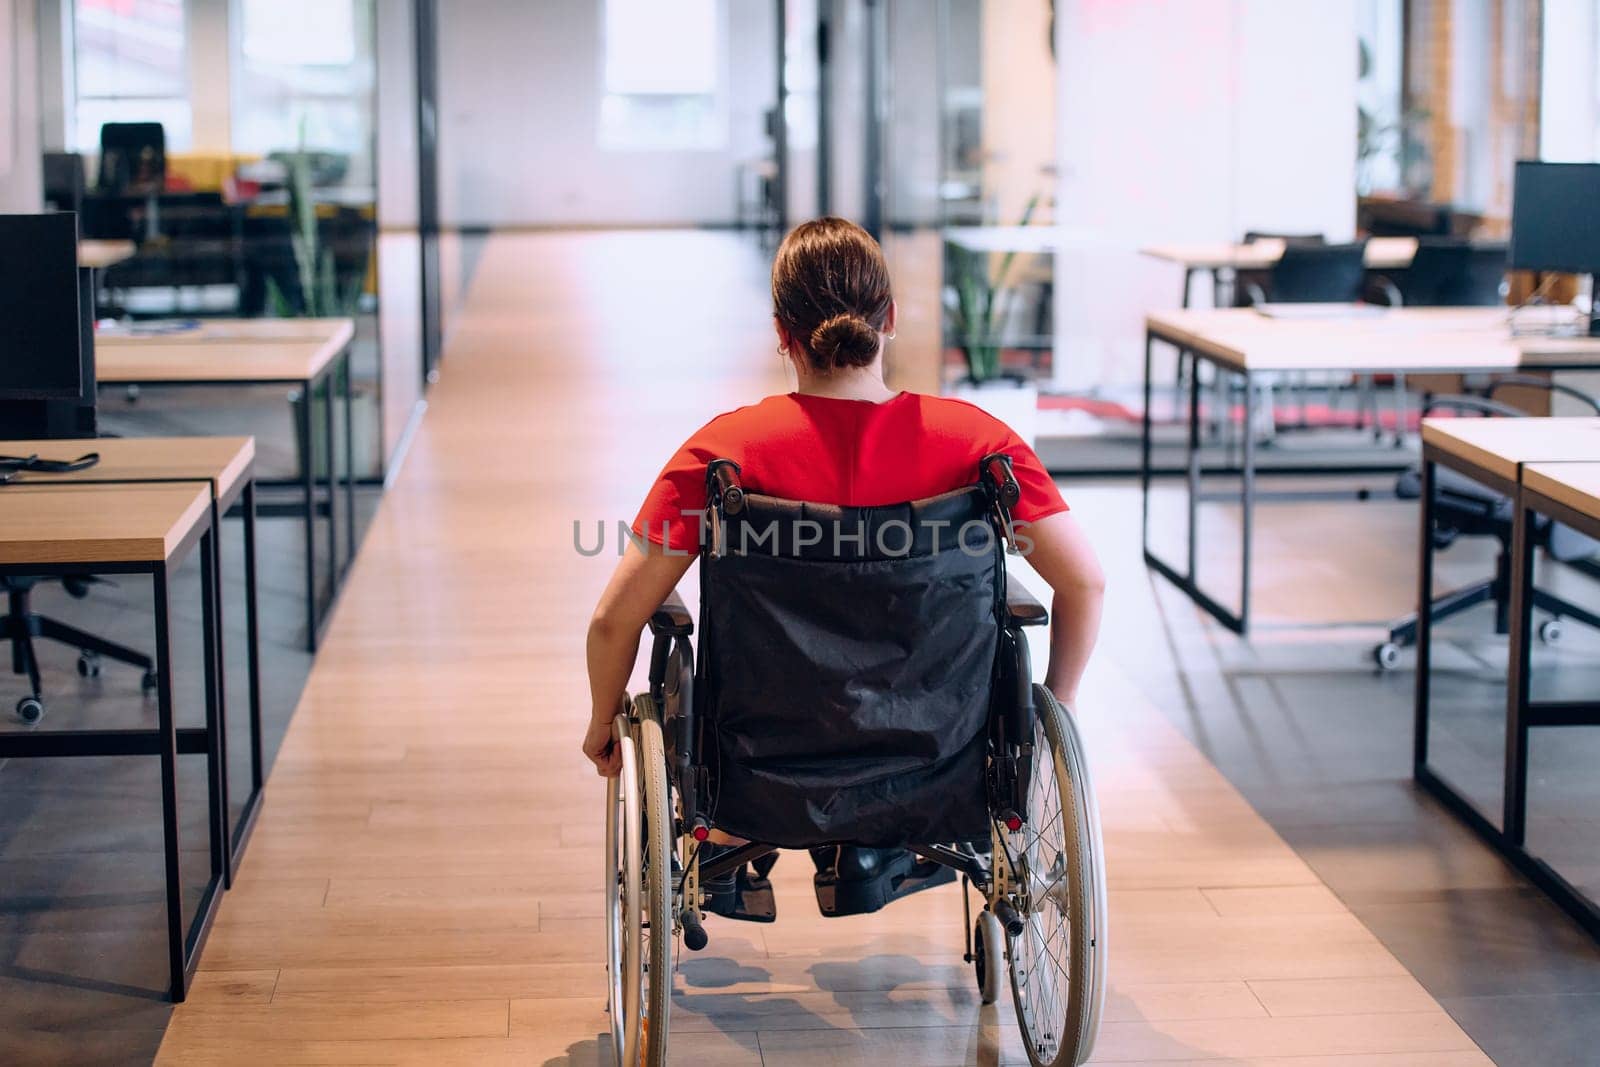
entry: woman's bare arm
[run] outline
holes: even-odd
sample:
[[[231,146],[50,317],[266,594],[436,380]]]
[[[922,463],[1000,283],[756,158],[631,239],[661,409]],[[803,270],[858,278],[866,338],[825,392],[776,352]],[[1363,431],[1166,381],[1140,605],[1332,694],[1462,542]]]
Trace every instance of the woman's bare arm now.
[[[1050,653],[1045,685],[1069,708],[1076,703],[1078,686],[1098,637],[1105,584],[1104,575],[1094,550],[1070,513],[1062,512],[1023,527],[1021,533],[1033,541],[1026,560],[1052,589]]]
[[[614,748],[610,726],[622,705],[645,624],[688,569],[694,555],[666,555],[659,546],[649,545],[646,553],[631,547],[625,552],[598,603],[588,629],[586,651],[592,702],[591,720],[583,743],[583,750],[602,776],[613,776],[620,772],[620,757]]]

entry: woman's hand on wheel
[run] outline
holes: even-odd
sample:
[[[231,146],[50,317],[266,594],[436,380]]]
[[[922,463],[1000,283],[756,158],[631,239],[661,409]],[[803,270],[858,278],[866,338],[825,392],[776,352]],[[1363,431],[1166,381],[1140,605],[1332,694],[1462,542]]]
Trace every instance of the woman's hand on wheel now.
[[[593,762],[599,775],[606,778],[618,776],[621,769],[621,760],[620,751],[616,743],[612,722],[592,718],[583,741],[582,747],[585,756]]]

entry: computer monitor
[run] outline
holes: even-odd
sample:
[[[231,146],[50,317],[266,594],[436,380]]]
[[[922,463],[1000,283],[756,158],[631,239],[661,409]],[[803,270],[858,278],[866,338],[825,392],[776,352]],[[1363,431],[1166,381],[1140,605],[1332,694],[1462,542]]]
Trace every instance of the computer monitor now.
[[[1508,256],[1511,269],[1545,272],[1600,274],[1600,163],[1555,163],[1539,161],[1521,161],[1516,164],[1513,197],[1512,228]]]
[[[0,217],[0,399],[15,400],[80,399],[84,389],[82,322],[77,250],[77,215],[68,213]]]

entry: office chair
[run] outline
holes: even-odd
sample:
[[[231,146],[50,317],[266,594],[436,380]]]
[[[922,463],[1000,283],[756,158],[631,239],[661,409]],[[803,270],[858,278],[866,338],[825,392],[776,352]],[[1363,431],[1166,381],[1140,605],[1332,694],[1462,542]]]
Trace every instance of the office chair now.
[[[158,196],[165,190],[166,162],[164,129],[160,123],[105,123],[101,128],[97,192],[110,195],[141,197]]]
[[[1346,303],[1361,299],[1365,286],[1365,241],[1336,245],[1291,241],[1285,244],[1283,255],[1265,273],[1265,284],[1247,283],[1246,294],[1251,306],[1266,303]]]
[[[142,669],[141,686],[147,693],[156,687],[158,679],[152,657],[32,611],[31,592],[44,579],[27,576],[0,577],[0,588],[8,597],[7,613],[0,621],[0,639],[11,642],[13,673],[28,675],[29,691],[16,705],[16,713],[25,724],[35,724],[42,718],[45,710],[39,667],[33,639],[38,637],[77,647],[79,651],[77,671],[83,677],[98,677],[101,656]],[[86,597],[91,586],[101,580],[88,575],[67,575],[59,579],[66,592],[76,600]]]
[[[1504,635],[1509,629],[1511,542],[1515,506],[1512,500],[1442,465],[1435,470],[1435,525],[1430,534],[1435,549],[1447,549],[1459,536],[1494,537],[1500,543],[1493,577],[1435,598],[1429,607],[1431,620],[1437,623],[1488,601],[1496,605],[1495,632]],[[1577,389],[1532,376],[1512,375],[1497,380],[1485,396],[1453,396],[1432,399],[1423,414],[1442,409],[1488,417],[1527,417],[1525,412],[1494,399],[1494,393],[1506,386],[1541,388],[1575,398],[1600,415],[1600,400]],[[1548,557],[1567,564],[1585,560],[1600,552],[1600,542],[1540,515],[1533,526],[1534,543],[1545,550]],[[1562,618],[1570,618],[1600,631],[1600,615],[1539,589],[1532,590],[1533,606],[1552,615],[1537,628],[1540,639],[1550,645],[1560,640]],[[1413,612],[1391,624],[1388,640],[1373,648],[1374,661],[1382,671],[1398,666],[1400,649],[1416,643],[1418,616]],[[1401,500],[1421,499],[1421,468],[1413,466],[1398,477],[1394,493]]]
[[[1404,306],[1464,307],[1471,306],[1496,306],[1504,303],[1504,290],[1507,265],[1507,246],[1503,243],[1476,243],[1456,238],[1426,237],[1419,240],[1416,253],[1409,267],[1397,277],[1397,287]]]
[[[1352,303],[1361,299],[1366,287],[1365,241],[1329,245],[1319,236],[1286,236],[1283,254],[1270,268],[1249,279],[1241,278],[1247,305],[1258,306],[1269,303]],[[1301,426],[1307,425],[1306,408],[1307,378],[1303,373],[1290,376],[1290,390],[1300,396]],[[1264,385],[1266,400],[1260,409],[1268,419],[1272,412],[1270,385]],[[1275,426],[1264,423],[1263,428],[1268,440]]]
[[[30,690],[16,703],[15,712],[23,722],[32,726],[42,719],[45,709],[38,659],[34,645],[35,637],[52,640],[79,648],[77,670],[82,677],[98,677],[101,656],[142,669],[141,687],[148,692],[156,687],[158,678],[152,657],[33,611],[31,600],[32,592],[42,581],[59,580],[67,593],[77,600],[86,597],[92,584],[108,584],[94,575],[70,573],[55,579],[26,575],[0,576],[0,588],[7,596],[7,612],[0,619],[0,640],[11,644],[13,673],[27,675]],[[30,457],[0,456],[0,477],[9,478],[28,469],[62,471],[79,470],[91,465],[99,458],[86,456],[74,461],[60,462]]]

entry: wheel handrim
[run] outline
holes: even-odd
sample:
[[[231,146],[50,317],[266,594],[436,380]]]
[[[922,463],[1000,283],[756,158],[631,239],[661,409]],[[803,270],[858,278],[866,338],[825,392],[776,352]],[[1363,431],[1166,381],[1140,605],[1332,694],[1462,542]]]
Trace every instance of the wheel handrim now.
[[[1034,723],[1034,769],[1028,799],[1029,822],[1010,838],[1024,926],[1022,933],[1013,939],[1011,951],[1016,959],[1015,991],[1018,1011],[1025,1024],[1023,1036],[1041,1062],[1054,1062],[1067,1029],[1073,990],[1071,980],[1071,915],[1067,850],[1077,844],[1067,840],[1059,780],[1053,750],[1046,735],[1041,717]]]
[[[608,963],[610,970],[610,1009],[613,1044],[619,1063],[634,1065],[639,1059],[644,1029],[642,1023],[643,990],[642,943],[642,800],[640,796],[636,747],[626,724],[620,718],[617,734],[622,773],[608,783],[609,816],[607,830],[609,867],[608,878]]]

